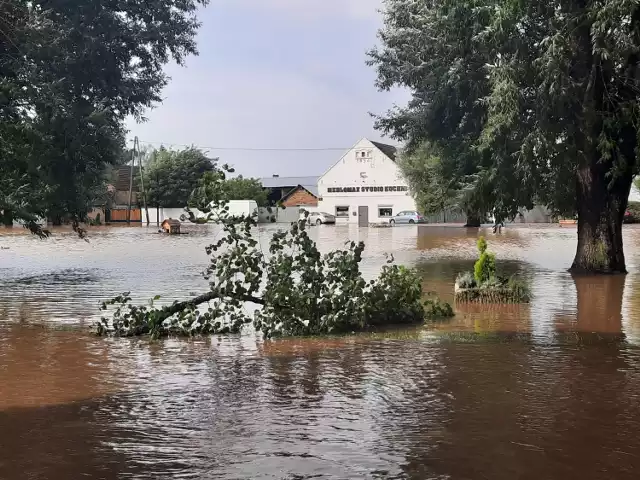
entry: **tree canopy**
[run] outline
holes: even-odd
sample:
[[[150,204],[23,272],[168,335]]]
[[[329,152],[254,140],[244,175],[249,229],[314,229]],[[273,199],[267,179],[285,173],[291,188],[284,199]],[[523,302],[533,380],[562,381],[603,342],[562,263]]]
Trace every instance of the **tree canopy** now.
[[[464,197],[458,178],[445,170],[450,165],[443,160],[436,150],[425,143],[410,153],[401,155],[398,163],[419,208],[427,214],[437,214],[444,211],[464,210],[466,206]]]
[[[0,206],[3,216],[14,216],[30,222],[44,216],[56,219],[65,216],[82,220],[91,205],[95,191],[103,180],[105,165],[117,163],[124,146],[124,121],[127,116],[143,119],[144,109],[161,100],[160,92],[168,80],[161,68],[172,59],[181,65],[188,54],[196,54],[195,35],[199,24],[195,16],[197,7],[206,4],[209,0],[159,0],[152,2],[81,0],[17,0],[0,4],[0,176]]]
[[[238,177],[227,179],[224,186],[227,198],[231,200],[254,200],[260,208],[268,205],[268,192],[264,189],[260,180],[255,178],[244,178],[241,174]]]
[[[621,225],[633,176],[637,172],[638,100],[639,87],[638,56],[640,49],[640,5],[634,0],[527,1],[519,0],[387,0],[385,10],[385,25],[380,34],[381,46],[370,52],[370,63],[377,67],[379,88],[408,87],[413,95],[407,107],[398,107],[378,119],[377,127],[406,143],[409,154],[425,143],[435,148],[451,176],[469,193],[479,209],[493,210],[498,218],[514,217],[520,207],[530,208],[536,203],[546,205],[558,213],[578,213],[578,248],[572,267],[575,271],[625,272]]]
[[[145,187],[147,191],[147,201],[149,205],[160,207],[175,207],[182,208],[187,206],[192,193],[207,172],[212,172],[218,159],[211,159],[201,150],[194,148],[189,148],[181,150],[172,150],[161,148],[151,152],[147,156],[147,164],[144,171]]]

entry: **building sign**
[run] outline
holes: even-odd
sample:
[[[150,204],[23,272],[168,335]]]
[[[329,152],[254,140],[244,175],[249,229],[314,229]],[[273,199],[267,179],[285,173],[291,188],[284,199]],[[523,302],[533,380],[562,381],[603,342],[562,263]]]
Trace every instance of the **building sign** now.
[[[409,190],[407,186],[373,186],[371,187],[366,186],[362,187],[336,187],[328,188],[327,191],[329,193],[360,193],[383,192],[406,192]]]

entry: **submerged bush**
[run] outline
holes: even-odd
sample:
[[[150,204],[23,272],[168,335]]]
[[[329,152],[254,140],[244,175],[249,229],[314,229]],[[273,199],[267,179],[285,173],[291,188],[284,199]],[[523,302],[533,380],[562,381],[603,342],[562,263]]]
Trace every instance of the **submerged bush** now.
[[[480,255],[474,266],[474,277],[477,284],[479,285],[495,277],[496,269],[496,259],[495,254],[487,251],[487,243],[485,238],[481,236],[478,241],[477,244]]]
[[[476,281],[473,275],[469,272],[463,272],[465,273],[460,273],[456,279],[456,284],[461,288],[475,288],[477,285]]]
[[[443,302],[439,299],[435,299],[430,299],[425,302],[425,313],[426,317],[431,318],[447,318],[455,316],[453,309],[449,303]]]
[[[512,293],[513,297],[519,299],[520,302],[529,302],[531,294],[530,289],[524,282],[519,279],[515,275],[510,277],[507,283],[507,287]]]
[[[376,279],[366,282],[359,269],[365,243],[348,242],[344,249],[322,255],[306,230],[306,218],[292,224],[288,231],[279,231],[272,236],[268,252],[264,252],[252,234],[257,221],[251,217],[228,217],[222,199],[214,205],[195,205],[199,210],[216,212],[216,220],[223,225],[223,236],[215,243],[205,248],[211,259],[204,276],[210,283],[210,291],[190,300],[161,308],[134,305],[129,295],[125,294],[103,304],[103,310],[112,312],[110,316],[104,316],[97,327],[98,333],[119,336],[150,334],[157,337],[167,335],[193,335],[240,332],[245,325],[251,324],[266,337],[325,334],[358,331],[382,325],[421,322],[425,316],[420,278],[415,271],[389,262]],[[207,185],[205,190],[216,199],[216,185]],[[246,307],[252,303],[261,307],[252,313]],[[206,310],[198,307],[206,304]]]
[[[496,275],[496,255],[487,251],[487,243],[484,237],[480,237],[477,243],[479,253],[479,257],[474,266],[474,273],[467,272],[459,274],[456,280],[456,289],[455,298],[457,302],[504,303],[526,303],[530,301],[530,293],[528,287],[514,276],[508,279],[501,278]]]

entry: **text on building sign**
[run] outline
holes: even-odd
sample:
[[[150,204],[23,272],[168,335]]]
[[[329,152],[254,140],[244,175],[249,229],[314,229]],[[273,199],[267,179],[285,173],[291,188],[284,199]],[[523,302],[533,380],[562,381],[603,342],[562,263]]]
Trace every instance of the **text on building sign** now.
[[[369,187],[336,187],[328,188],[327,191],[329,193],[357,193],[380,192],[404,192],[408,191],[408,187],[404,186],[391,186]]]

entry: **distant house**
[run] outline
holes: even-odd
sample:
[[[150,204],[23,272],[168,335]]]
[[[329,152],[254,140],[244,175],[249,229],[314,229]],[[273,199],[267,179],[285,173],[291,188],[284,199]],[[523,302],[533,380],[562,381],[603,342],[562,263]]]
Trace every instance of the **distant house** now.
[[[274,176],[261,179],[262,186],[269,191],[268,200],[271,205],[281,204],[285,206],[317,206],[319,197],[318,194],[318,177],[281,177],[275,174]]]
[[[404,212],[412,212],[417,210],[415,201],[410,194],[408,186],[397,163],[397,151],[396,147],[363,138],[339,158],[336,162],[318,181],[320,202],[318,206],[319,210],[336,216],[338,223],[355,223],[365,226],[371,223],[389,223],[393,217]]]

